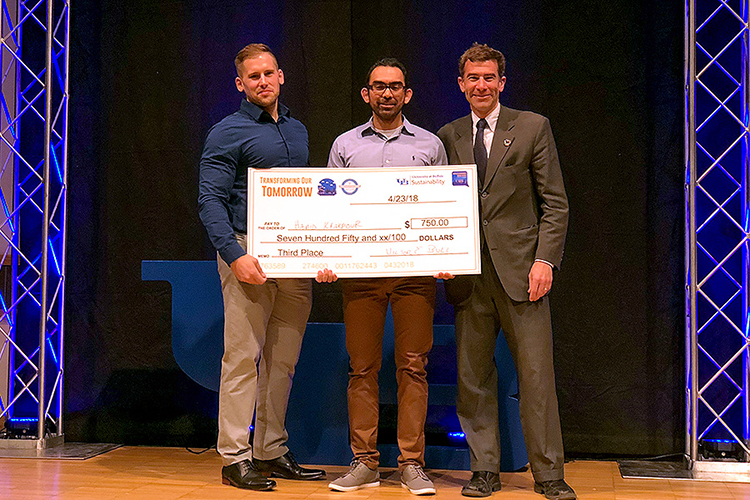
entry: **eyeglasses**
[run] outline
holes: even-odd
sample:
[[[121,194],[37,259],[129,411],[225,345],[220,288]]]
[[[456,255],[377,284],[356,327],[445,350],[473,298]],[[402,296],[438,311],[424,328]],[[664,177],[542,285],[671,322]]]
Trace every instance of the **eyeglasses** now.
[[[372,91],[380,94],[384,93],[389,88],[393,94],[395,94],[405,89],[405,85],[400,82],[393,82],[389,84],[382,82],[375,82],[372,84],[366,86]]]

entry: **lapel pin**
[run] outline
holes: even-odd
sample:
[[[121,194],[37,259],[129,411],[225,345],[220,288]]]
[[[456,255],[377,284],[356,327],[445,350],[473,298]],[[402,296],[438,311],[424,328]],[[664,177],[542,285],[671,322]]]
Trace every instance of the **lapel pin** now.
[[[504,141],[504,145],[505,147],[509,147],[511,144],[511,139],[506,138]]]

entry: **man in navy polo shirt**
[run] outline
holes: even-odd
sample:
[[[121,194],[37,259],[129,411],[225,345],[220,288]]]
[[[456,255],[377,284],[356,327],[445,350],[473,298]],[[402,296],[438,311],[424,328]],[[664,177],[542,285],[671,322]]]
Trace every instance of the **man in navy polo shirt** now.
[[[263,474],[292,479],[317,479],[326,475],[323,470],[306,469],[299,466],[286,446],[288,435],[284,425],[290,388],[312,302],[312,283],[310,279],[267,279],[257,259],[246,252],[247,214],[247,172],[249,167],[297,167],[308,165],[308,134],[303,124],[290,116],[289,110],[278,101],[284,75],[270,49],[264,44],[249,44],[235,57],[237,89],[245,95],[239,110],[214,125],[208,133],[200,163],[199,206],[200,217],[218,254],[218,268],[221,280],[225,315],[224,342],[219,399],[219,432],[217,449],[223,460],[222,482],[239,488],[261,490],[270,490],[277,484]],[[253,442],[248,437],[256,413]]]

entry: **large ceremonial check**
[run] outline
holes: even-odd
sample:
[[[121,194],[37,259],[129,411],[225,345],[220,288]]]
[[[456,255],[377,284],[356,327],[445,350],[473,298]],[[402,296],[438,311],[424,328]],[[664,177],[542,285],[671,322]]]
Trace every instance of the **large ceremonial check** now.
[[[248,169],[248,253],[257,257],[267,277],[315,277],[318,271],[327,268],[342,277],[431,276],[439,272],[449,272],[455,275],[480,273],[476,166],[451,166],[364,168],[296,168]]]

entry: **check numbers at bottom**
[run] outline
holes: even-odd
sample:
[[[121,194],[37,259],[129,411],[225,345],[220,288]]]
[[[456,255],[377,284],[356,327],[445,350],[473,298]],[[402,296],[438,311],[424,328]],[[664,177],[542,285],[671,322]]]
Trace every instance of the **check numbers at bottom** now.
[[[282,262],[267,262],[262,264],[261,264],[264,269],[285,269],[286,265],[286,263]]]
[[[328,264],[326,263],[312,263],[306,262],[302,264],[303,271],[304,270],[311,270],[309,269],[323,270],[328,268]]]
[[[384,268],[389,269],[397,269],[414,268],[415,265],[413,261],[385,261],[384,264]]]
[[[375,269],[378,267],[377,263],[372,262],[366,263],[368,262],[340,262],[335,264],[335,269]]]

